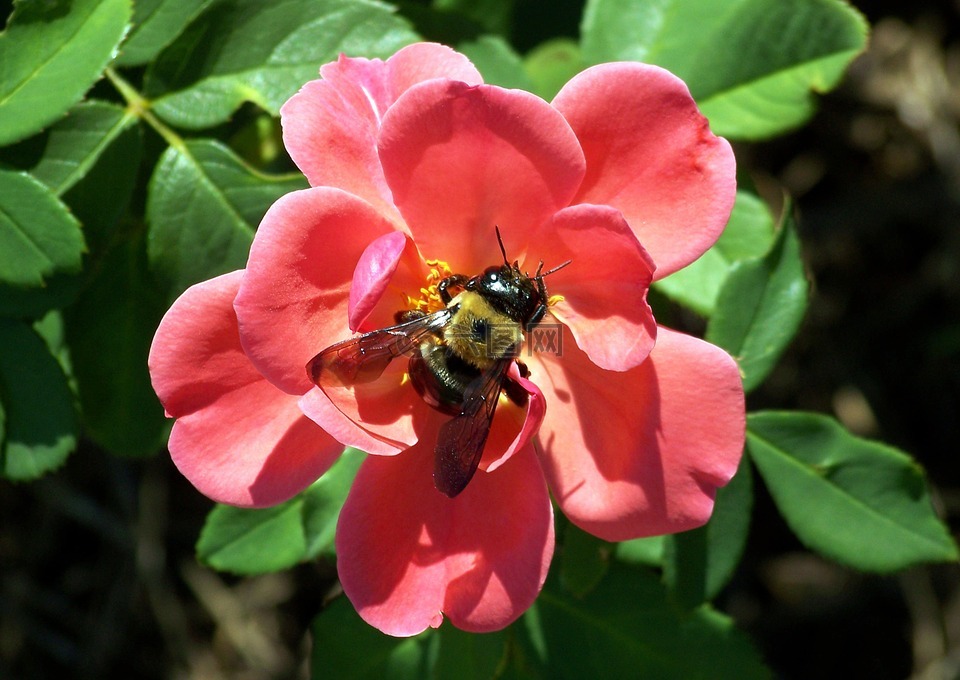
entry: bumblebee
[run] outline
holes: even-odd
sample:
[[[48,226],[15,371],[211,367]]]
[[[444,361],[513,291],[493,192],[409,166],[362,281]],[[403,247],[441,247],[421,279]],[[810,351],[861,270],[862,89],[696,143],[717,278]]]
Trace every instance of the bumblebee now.
[[[438,282],[437,291],[445,307],[432,313],[410,310],[396,313],[397,325],[365,333],[326,348],[308,362],[306,369],[311,381],[322,389],[371,382],[379,378],[392,360],[402,355],[409,357],[408,376],[420,396],[433,408],[453,416],[440,429],[435,451],[434,482],[437,489],[452,499],[466,487],[478,467],[502,390],[512,402],[524,407],[528,393],[507,375],[526,333],[544,319],[549,299],[543,278],[570,264],[570,260],[544,273],[542,260],[533,276],[521,272],[518,262],[509,263],[498,228],[496,233],[504,264],[489,267],[473,278],[457,273]],[[521,375],[527,376],[526,367],[518,361]]]

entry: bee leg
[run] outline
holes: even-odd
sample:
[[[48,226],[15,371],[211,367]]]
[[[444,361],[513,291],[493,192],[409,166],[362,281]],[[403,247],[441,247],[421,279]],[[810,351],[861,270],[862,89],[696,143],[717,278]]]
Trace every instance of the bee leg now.
[[[453,298],[448,289],[451,287],[464,287],[469,279],[465,275],[459,274],[444,278],[437,285],[437,291],[445,305],[449,304]]]
[[[526,407],[529,395],[526,390],[523,389],[520,384],[509,378],[503,381],[502,387],[503,391],[511,402],[521,407]]]
[[[423,317],[427,315],[427,313],[419,310],[402,310],[395,313],[394,317],[397,324],[403,324]]]
[[[547,304],[540,304],[534,312],[527,323],[525,330],[529,331],[535,327],[545,316],[547,309]]]

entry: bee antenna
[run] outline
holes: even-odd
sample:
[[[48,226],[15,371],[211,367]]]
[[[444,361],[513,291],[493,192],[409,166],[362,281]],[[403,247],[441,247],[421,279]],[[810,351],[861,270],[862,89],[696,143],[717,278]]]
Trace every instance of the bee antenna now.
[[[537,277],[542,278],[554,273],[564,268],[572,263],[572,258],[555,267],[541,274],[540,271],[543,265],[542,260],[539,266],[537,272]]]
[[[501,251],[505,265],[509,266],[508,258],[507,258],[499,227],[498,225],[495,225],[495,229],[497,237],[499,247]]]

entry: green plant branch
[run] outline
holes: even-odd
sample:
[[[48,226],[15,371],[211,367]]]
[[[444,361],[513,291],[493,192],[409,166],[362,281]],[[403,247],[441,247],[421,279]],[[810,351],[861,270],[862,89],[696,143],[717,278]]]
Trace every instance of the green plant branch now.
[[[181,151],[185,151],[185,141],[150,111],[150,101],[144,97],[112,68],[107,68],[105,74],[124,99],[127,105],[127,110],[132,114],[143,120],[151,127],[171,146]]]

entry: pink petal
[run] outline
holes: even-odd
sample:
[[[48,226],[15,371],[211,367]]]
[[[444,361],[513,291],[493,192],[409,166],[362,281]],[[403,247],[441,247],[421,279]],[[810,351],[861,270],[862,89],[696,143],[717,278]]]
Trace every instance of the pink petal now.
[[[563,295],[563,301],[550,308],[553,315],[570,330],[579,347],[601,368],[617,371],[628,370],[645,360],[656,340],[656,324],[646,298],[654,269],[652,261],[618,211],[606,206],[578,205],[560,211],[542,231],[542,235],[527,253],[547,262],[547,269],[571,259],[571,264],[545,278],[549,293]],[[534,269],[532,260],[527,259],[527,269]]]
[[[520,376],[516,363],[510,369],[510,378],[516,382],[527,392],[528,400],[525,407],[521,407],[506,399],[502,399],[498,405],[480,464],[478,468],[492,473],[516,453],[526,449],[538,431],[545,415],[546,403],[542,393],[536,384]]]
[[[393,636],[410,636],[441,623],[444,613],[456,627],[475,633],[504,628],[530,606],[544,584],[554,545],[552,510],[543,477],[531,448],[525,449],[493,473],[479,472],[458,497],[451,500],[433,488],[433,446],[421,444],[395,457],[368,457],[362,465],[340,516],[336,540],[339,576],[346,594],[366,622]]]
[[[341,57],[338,62],[321,67],[322,79],[309,82],[281,108],[284,142],[289,153],[313,186],[333,186],[349,191],[375,205],[386,215],[395,215],[389,191],[386,187],[376,150],[376,139],[383,114],[404,91],[418,82],[441,77],[473,83],[483,82],[481,76],[465,57],[442,45],[422,43],[403,48],[386,61]]]
[[[401,258],[407,248],[409,240],[402,232],[392,232],[375,239],[364,251],[354,271],[349,296],[349,325],[352,330],[356,331],[366,319],[383,296],[395,274]],[[412,292],[419,289],[412,287]]]
[[[169,441],[170,454],[178,468],[200,491],[215,501],[246,506],[265,506],[283,502],[308,486],[330,467],[344,447],[300,413],[296,399],[272,386],[259,375],[242,351],[232,303],[244,272],[234,272],[191,287],[183,293],[163,318],[151,347],[149,366],[155,390],[171,416],[177,417]]]
[[[737,365],[724,351],[704,341],[660,327],[656,345],[646,362],[625,373],[602,371],[574,346],[565,349],[563,357],[542,357],[546,379],[533,372],[550,406],[539,435],[543,448],[542,465],[553,493],[564,512],[576,525],[602,538],[614,541],[686,530],[702,525],[711,516],[716,488],[725,485],[735,472],[743,450],[745,431],[744,395]]]
[[[446,260],[456,272],[471,275],[502,261],[493,229],[499,224],[511,259],[520,257],[516,244],[573,198],[584,172],[584,160],[577,140],[563,118],[547,104],[531,94],[484,85],[471,86],[458,82],[435,80],[410,88],[385,115],[379,142],[380,157],[391,193],[424,257]]]
[[[393,225],[370,205],[351,195],[335,189],[315,188],[288,194],[280,198],[264,216],[252,245],[247,268],[235,304],[244,350],[258,370],[273,384],[291,394],[302,395],[312,388],[305,369],[307,362],[321,350],[352,335],[348,322],[349,295],[355,267],[368,245],[377,238],[394,231]]]
[[[730,144],[710,132],[707,120],[700,114],[684,82],[659,67],[635,63],[615,63],[596,66],[583,71],[568,82],[552,102],[575,130],[587,159],[587,173],[575,202],[611,205],[621,211],[657,265],[655,279],[660,279],[694,261],[717,240],[729,217],[736,191],[735,160]]]

